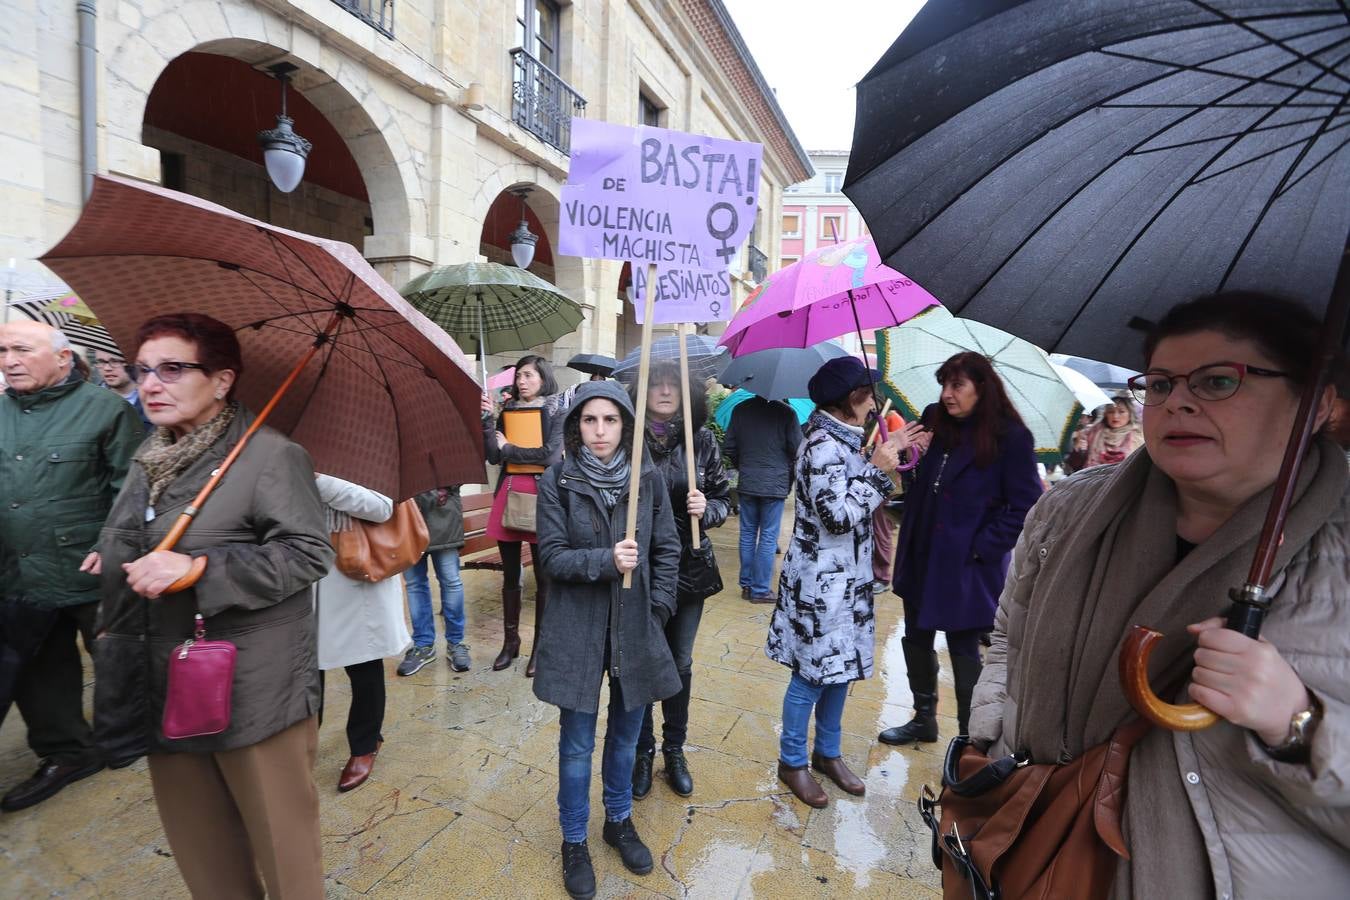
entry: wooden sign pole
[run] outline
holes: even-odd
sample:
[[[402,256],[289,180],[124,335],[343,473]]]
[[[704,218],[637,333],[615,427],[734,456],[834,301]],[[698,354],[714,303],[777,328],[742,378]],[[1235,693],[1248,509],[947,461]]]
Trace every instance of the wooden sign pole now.
[[[880,435],[881,423],[891,409],[892,402],[891,398],[887,398],[879,414],[877,422],[874,425],[863,446],[864,450],[870,448]]]
[[[694,424],[691,417],[691,391],[686,339],[686,334],[689,326],[685,323],[680,323],[677,327],[679,348],[683,419],[687,477],[689,490],[699,489],[694,448]],[[701,546],[700,526],[699,517],[690,516],[691,538],[691,546],[696,549]]]
[[[636,540],[637,520],[639,505],[638,487],[641,475],[643,456],[647,399],[650,371],[650,359],[656,288],[657,270],[655,263],[649,263],[647,269],[638,379],[636,395],[637,399],[630,476],[630,493],[627,511],[625,536],[627,540]],[[632,585],[632,571],[624,574],[622,586],[629,589]]]

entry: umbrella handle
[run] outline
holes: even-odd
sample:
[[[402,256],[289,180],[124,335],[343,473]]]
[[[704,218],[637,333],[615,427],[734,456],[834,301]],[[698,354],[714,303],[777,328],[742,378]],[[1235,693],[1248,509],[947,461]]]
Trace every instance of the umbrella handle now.
[[[1159,727],[1174,731],[1197,731],[1212,727],[1220,717],[1199,703],[1173,704],[1163,700],[1153,691],[1148,678],[1148,663],[1155,646],[1163,637],[1162,633],[1144,626],[1134,625],[1131,629],[1122,647],[1118,660],[1122,687],[1131,705],[1141,716]]]

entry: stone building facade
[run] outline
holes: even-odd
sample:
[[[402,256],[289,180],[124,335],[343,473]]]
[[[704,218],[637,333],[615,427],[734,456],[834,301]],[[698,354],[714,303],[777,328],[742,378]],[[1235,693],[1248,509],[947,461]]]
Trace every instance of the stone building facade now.
[[[786,188],[810,176],[810,165],[720,0],[27,0],[7,0],[7,28],[0,30],[0,137],[0,256],[32,260],[58,241],[79,215],[85,168],[168,184],[279,225],[351,241],[396,287],[434,265],[484,259],[510,260],[504,237],[523,214],[540,240],[532,270],[558,285],[588,311],[581,329],[546,350],[561,362],[575,352],[622,353],[633,337],[623,300],[624,264],[556,255],[560,191],[568,170],[566,122],[570,113],[627,125],[641,122],[765,144],[758,226],[734,267],[739,300],[780,249],[780,211]],[[278,62],[295,65],[289,108],[299,132],[314,142],[304,183],[292,194],[282,194],[268,183],[254,137],[279,111],[279,84],[266,72]],[[91,81],[97,92],[95,159],[82,161],[80,17],[96,26]],[[517,189],[529,188],[521,210]]]

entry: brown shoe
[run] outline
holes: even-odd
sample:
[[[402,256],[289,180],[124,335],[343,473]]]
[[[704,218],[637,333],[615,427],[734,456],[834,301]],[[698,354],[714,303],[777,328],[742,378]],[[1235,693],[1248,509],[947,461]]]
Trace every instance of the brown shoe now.
[[[776,604],[778,599],[777,595],[773,594],[765,594],[767,595],[750,596],[750,602],[756,604]]]
[[[741,586],[741,598],[747,600],[751,599],[751,594],[749,586]]]
[[[369,778],[377,755],[383,743],[379,742],[375,751],[369,754],[350,757],[340,776],[338,787],[338,792],[348,792],[360,786]]]
[[[780,781],[787,785],[794,795],[804,803],[813,808],[825,808],[828,804],[828,798],[820,784],[811,776],[806,766],[794,767],[787,765],[780,760],[778,764],[777,774]]]
[[[863,796],[865,792],[865,785],[846,765],[841,757],[824,757],[817,753],[813,753],[810,767],[827,776],[841,789],[847,793],[856,796]]]

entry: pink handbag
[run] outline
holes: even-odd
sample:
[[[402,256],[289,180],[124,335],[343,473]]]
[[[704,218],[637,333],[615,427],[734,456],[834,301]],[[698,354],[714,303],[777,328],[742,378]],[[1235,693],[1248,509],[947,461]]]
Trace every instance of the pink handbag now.
[[[230,725],[233,678],[237,653],[236,645],[227,641],[206,641],[203,616],[199,612],[195,617],[194,637],[173,649],[168,662],[166,695],[162,721],[162,730],[165,738],[175,740],[219,734],[227,729]]]

